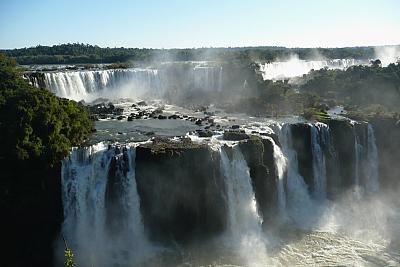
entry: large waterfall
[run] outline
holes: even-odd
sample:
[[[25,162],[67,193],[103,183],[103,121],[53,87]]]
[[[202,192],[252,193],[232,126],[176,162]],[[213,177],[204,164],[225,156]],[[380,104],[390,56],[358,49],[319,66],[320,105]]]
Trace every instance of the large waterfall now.
[[[341,213],[347,208],[331,199],[329,193],[329,179],[342,180],[329,174],[329,164],[338,159],[337,137],[329,124],[317,123],[289,124],[275,124],[276,135],[258,136],[262,142],[248,143],[244,146],[242,141],[226,141],[214,136],[210,142],[199,138],[199,149],[179,147],[176,151],[163,148],[162,152],[157,152],[150,142],[129,146],[99,144],[85,148],[76,148],[62,163],[62,185],[64,212],[63,234],[69,246],[73,248],[79,265],[112,266],[133,266],[155,255],[168,255],[170,247],[154,250],[156,236],[148,236],[154,226],[168,238],[168,233],[181,230],[174,228],[177,221],[185,233],[196,237],[209,234],[203,224],[206,220],[204,216],[211,216],[218,221],[220,217],[225,217],[220,238],[216,238],[217,248],[237,256],[245,266],[263,266],[271,263],[267,248],[272,241],[267,234],[277,223],[307,231],[324,231],[324,226],[334,224],[334,229],[340,229],[346,221]],[[365,123],[348,123],[355,130],[347,138],[354,141],[354,146],[342,148],[354,154],[353,174],[358,177],[352,186],[364,188],[366,194],[372,194],[379,190],[378,171],[378,154],[372,125]],[[277,187],[270,191],[276,193],[275,214],[268,214],[260,210],[263,191],[256,187],[261,185],[254,174],[258,173],[267,179],[272,179],[269,184]],[[302,152],[310,155],[310,173],[302,173],[299,158]],[[248,156],[249,151],[260,151],[262,162],[257,168]],[[310,132],[308,136],[300,136],[311,140],[298,140],[294,130],[297,126]],[[172,244],[173,251],[185,254],[178,239],[173,238],[166,244]],[[202,175],[193,172],[193,177],[185,177],[192,172],[193,164],[204,164],[197,172],[202,172],[201,168],[209,169]],[[299,151],[295,145],[300,141],[310,145],[304,151]],[[164,166],[165,176],[161,177],[152,161],[156,161],[157,166]],[[266,158],[271,158],[274,168],[265,169]],[[353,192],[351,187],[344,189],[342,193]],[[251,144],[256,145],[256,150],[247,150]],[[271,224],[268,215],[278,219]],[[200,191],[199,198],[190,196]],[[166,216],[178,216],[171,221]],[[191,183],[195,184],[196,191],[192,191]],[[172,195],[167,193],[172,187],[174,191]],[[205,198],[220,199],[214,202]],[[185,214],[195,218],[183,218]],[[164,220],[159,225],[157,219]],[[206,163],[206,157],[212,158]],[[168,170],[167,166],[175,166]],[[203,210],[204,206],[211,210]],[[201,160],[196,158],[201,154]]]
[[[69,157],[63,161],[62,176],[64,215],[63,233],[69,246],[75,249],[78,265],[108,266],[134,263],[142,257],[147,249],[147,241],[144,235],[144,231],[140,213],[139,198],[137,193],[135,175],[135,148],[124,148],[123,152],[116,148],[107,148],[102,143],[86,148],[74,149]]]
[[[355,184],[363,187],[368,192],[376,192],[379,190],[378,171],[378,153],[376,145],[375,137],[373,127],[368,123],[366,131],[364,131],[362,135],[359,135],[355,132]]]
[[[89,101],[99,97],[124,96],[138,97],[145,93],[150,93],[156,96],[160,95],[161,85],[157,69],[117,69],[115,70],[96,70],[74,71],[50,72],[44,73],[46,87],[58,96],[76,100],[82,100]]]
[[[256,200],[254,195],[248,166],[238,146],[237,145],[232,147],[232,159],[230,160],[224,148],[221,148],[221,163],[223,174],[226,180],[227,194],[228,198],[229,220],[228,218],[229,227],[229,231],[234,235],[252,232],[256,233],[260,233],[262,220],[258,213]]]
[[[43,82],[38,74],[27,76],[32,85],[39,87],[42,83],[49,90],[58,96],[78,101],[82,100],[89,102],[99,98],[107,98],[111,99],[126,98],[162,98],[165,93],[174,94],[187,90],[221,91],[223,70],[221,66],[209,66],[204,64],[186,63],[182,65],[170,63],[163,65],[160,69],[148,68],[139,68],[96,70],[85,70],[69,71],[65,70],[57,71],[43,72]]]
[[[301,60],[296,57],[294,57],[287,61],[280,61],[260,64],[260,70],[265,80],[277,80],[291,78],[301,76],[308,73],[312,70],[318,70],[323,68],[334,69],[339,69],[344,70],[351,66],[361,64],[365,64],[369,62],[352,59],[341,59],[319,60]]]

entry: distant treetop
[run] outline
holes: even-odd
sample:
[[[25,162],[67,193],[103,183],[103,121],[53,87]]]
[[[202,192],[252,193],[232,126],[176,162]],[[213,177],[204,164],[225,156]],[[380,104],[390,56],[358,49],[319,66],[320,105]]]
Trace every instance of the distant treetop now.
[[[130,48],[118,47],[112,48],[102,48],[98,46],[80,43],[64,44],[49,46],[44,46],[40,45],[33,47],[0,51],[13,58],[20,64],[76,64],[99,63],[111,63],[133,61],[140,62],[163,61],[184,61],[207,60],[238,60],[248,59],[254,61],[272,61],[281,58],[289,57],[290,55],[297,54],[300,59],[310,59],[314,58],[318,55],[330,59],[343,58],[370,59],[374,58],[374,47],[323,48],[289,48],[274,46],[219,48],[197,48],[175,49],[162,49]]]

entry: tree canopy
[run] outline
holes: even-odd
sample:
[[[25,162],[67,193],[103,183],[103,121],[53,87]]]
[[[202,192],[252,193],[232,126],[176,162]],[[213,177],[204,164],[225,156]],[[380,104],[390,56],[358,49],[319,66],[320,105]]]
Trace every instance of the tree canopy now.
[[[105,48],[86,44],[74,43],[49,46],[40,46],[19,49],[3,50],[5,54],[15,59],[20,64],[77,64],[100,63],[111,63],[132,61],[141,62],[147,62],[155,60],[160,61],[184,61],[207,60],[215,60],[250,59],[253,61],[271,61],[288,57],[294,54],[298,55],[300,59],[312,59],[317,55],[332,59],[342,58],[370,59],[375,57],[374,47],[323,48],[291,48],[271,46],[249,47],[217,48],[170,49],[124,48],[125,47]]]
[[[15,61],[0,53],[0,142],[2,145],[0,152],[0,161],[5,162],[19,161],[20,162],[29,161],[45,165],[51,165],[59,161],[69,153],[71,146],[76,146],[85,140],[91,132],[93,125],[86,108],[73,101],[57,97],[49,91],[31,86],[27,81],[22,78],[22,74],[18,69]]]

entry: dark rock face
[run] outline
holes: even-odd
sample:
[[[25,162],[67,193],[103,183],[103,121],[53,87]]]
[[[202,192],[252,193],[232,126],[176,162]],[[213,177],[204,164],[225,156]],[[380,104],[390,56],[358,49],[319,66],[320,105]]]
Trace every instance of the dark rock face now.
[[[249,134],[248,136],[244,131],[235,129],[236,130],[226,130],[223,135],[223,139],[229,141],[237,141],[244,140],[249,138]]]
[[[328,194],[332,194],[333,195],[343,190],[344,189],[354,185],[355,169],[355,130],[353,126],[350,122],[341,120],[332,120],[328,123],[331,130],[333,144],[335,148],[337,157],[338,171],[333,171],[328,168],[327,173]],[[333,166],[330,167],[333,169]]]
[[[122,151],[122,155],[116,155],[112,157],[108,171],[107,179],[106,196],[106,201],[105,203],[107,215],[106,217],[106,221],[113,234],[117,233],[123,229],[120,227],[124,225],[124,219],[128,218],[125,215],[127,212],[120,207],[123,207],[122,200],[123,195],[126,194],[123,183],[129,169],[129,159],[127,153],[127,149],[123,147]],[[116,154],[119,154],[120,148],[115,149]]]
[[[63,211],[61,199],[61,166],[57,165],[50,169],[38,167],[33,164],[24,166],[20,165],[15,167],[13,172],[3,171],[6,169],[10,170],[10,168],[2,168],[0,183],[0,208],[2,215],[0,222],[0,230],[2,246],[2,262],[0,265],[6,267],[45,266],[53,266],[54,262],[54,245],[59,233],[63,217]],[[1,167],[4,162],[0,162]]]
[[[188,146],[174,147],[173,145],[160,143],[155,145],[141,146],[136,149],[136,178],[138,191],[141,201],[141,210],[146,231],[153,240],[186,242],[194,238],[202,238],[222,232],[226,227],[227,209],[224,194],[224,179],[220,173],[220,163],[219,154],[211,151],[207,146],[189,144]]]
[[[271,221],[277,212],[278,202],[277,188],[278,178],[276,173],[273,155],[273,145],[270,140],[253,137],[250,139],[240,143],[240,148],[247,163],[250,170],[250,174],[252,181],[253,188],[260,212],[265,222]]]
[[[38,72],[28,72],[23,75],[23,77],[29,81],[29,83],[40,88],[45,89],[46,89],[45,78],[45,77],[44,73]]]
[[[308,186],[310,192],[312,192],[314,188],[313,160],[311,145],[311,126],[308,124],[301,124],[299,123],[291,125],[292,138],[292,142],[293,148],[296,151],[297,155],[299,171],[300,175],[304,178],[305,181]]]
[[[381,186],[389,188],[393,186],[400,186],[400,171],[398,171],[399,162],[400,158],[400,124],[394,119],[383,119],[374,119],[369,122],[373,125],[378,150],[379,160],[379,170],[380,182]]]

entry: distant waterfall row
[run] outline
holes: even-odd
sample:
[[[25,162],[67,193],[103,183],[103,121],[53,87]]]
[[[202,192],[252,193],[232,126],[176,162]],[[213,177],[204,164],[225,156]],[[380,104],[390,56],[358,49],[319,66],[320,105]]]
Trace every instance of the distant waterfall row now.
[[[195,66],[188,69],[181,69],[175,70],[170,66],[164,66],[160,69],[142,69],[136,68],[124,69],[102,70],[58,71],[60,72],[43,72],[43,76],[37,75],[32,75],[28,77],[29,81],[35,86],[40,87],[41,85],[54,93],[58,96],[71,99],[78,101],[82,100],[89,101],[102,97],[107,98],[132,98],[148,96],[157,98],[161,98],[164,93],[173,91],[178,89],[183,90],[191,89],[209,91],[220,91],[222,87],[222,67],[204,66]]]
[[[368,62],[362,60],[350,59],[342,59],[320,60],[313,61],[305,60],[301,60],[297,58],[293,58],[287,61],[273,62],[260,64],[260,70],[263,76],[264,80],[276,80],[292,78],[301,76],[308,73],[312,70],[318,70],[323,68],[334,69],[339,69],[344,70],[354,65],[367,64]]]
[[[214,143],[209,146],[177,151],[171,150],[158,154],[148,147],[106,147],[102,143],[91,147],[74,149],[69,157],[62,162],[62,184],[64,215],[63,233],[77,254],[78,262],[100,266],[110,266],[114,264],[130,264],[152,250],[149,234],[155,239],[154,233],[160,233],[186,239],[176,233],[192,234],[200,231],[204,234],[221,221],[230,246],[245,236],[259,237],[263,228],[268,228],[268,218],[284,221],[288,220],[303,226],[310,224],[310,218],[315,218],[313,205],[338,197],[330,194],[337,180],[344,179],[343,183],[360,188],[367,194],[379,191],[378,170],[378,157],[373,128],[370,124],[354,124],[352,135],[347,137],[355,146],[343,148],[354,154],[354,159],[343,158],[335,136],[327,124],[316,123],[296,125],[290,124],[278,125],[275,130],[278,139],[268,136],[262,137],[273,149],[250,150],[253,154],[242,152],[242,142],[231,143],[217,139],[217,150]],[[328,168],[342,170],[342,160],[354,161],[353,168],[350,172],[354,177],[340,178],[340,174],[332,175]],[[272,158],[274,173],[266,174],[263,163],[256,168],[248,157]],[[277,200],[272,202],[274,214],[266,214],[262,200],[273,199],[265,195],[265,189]],[[303,135],[298,139],[298,131],[309,131],[308,137]],[[303,152],[309,154],[310,162],[304,162]],[[256,180],[262,177],[276,177],[269,181]],[[300,149],[302,143],[307,144],[306,151]],[[260,183],[272,186],[276,188],[260,187]],[[256,150],[264,155],[255,155]],[[207,219],[213,224],[210,229]],[[272,155],[266,155],[267,151],[271,151]],[[304,165],[310,165],[308,171]]]
[[[104,93],[106,97],[115,93],[120,93],[115,90],[128,87],[133,90],[133,94],[152,89],[152,92],[159,92],[160,88],[160,81],[157,70],[147,69],[117,69],[115,70],[99,70],[51,72],[44,73],[46,89],[47,88],[58,96],[71,99],[78,101],[83,99],[85,101],[99,97]]]

